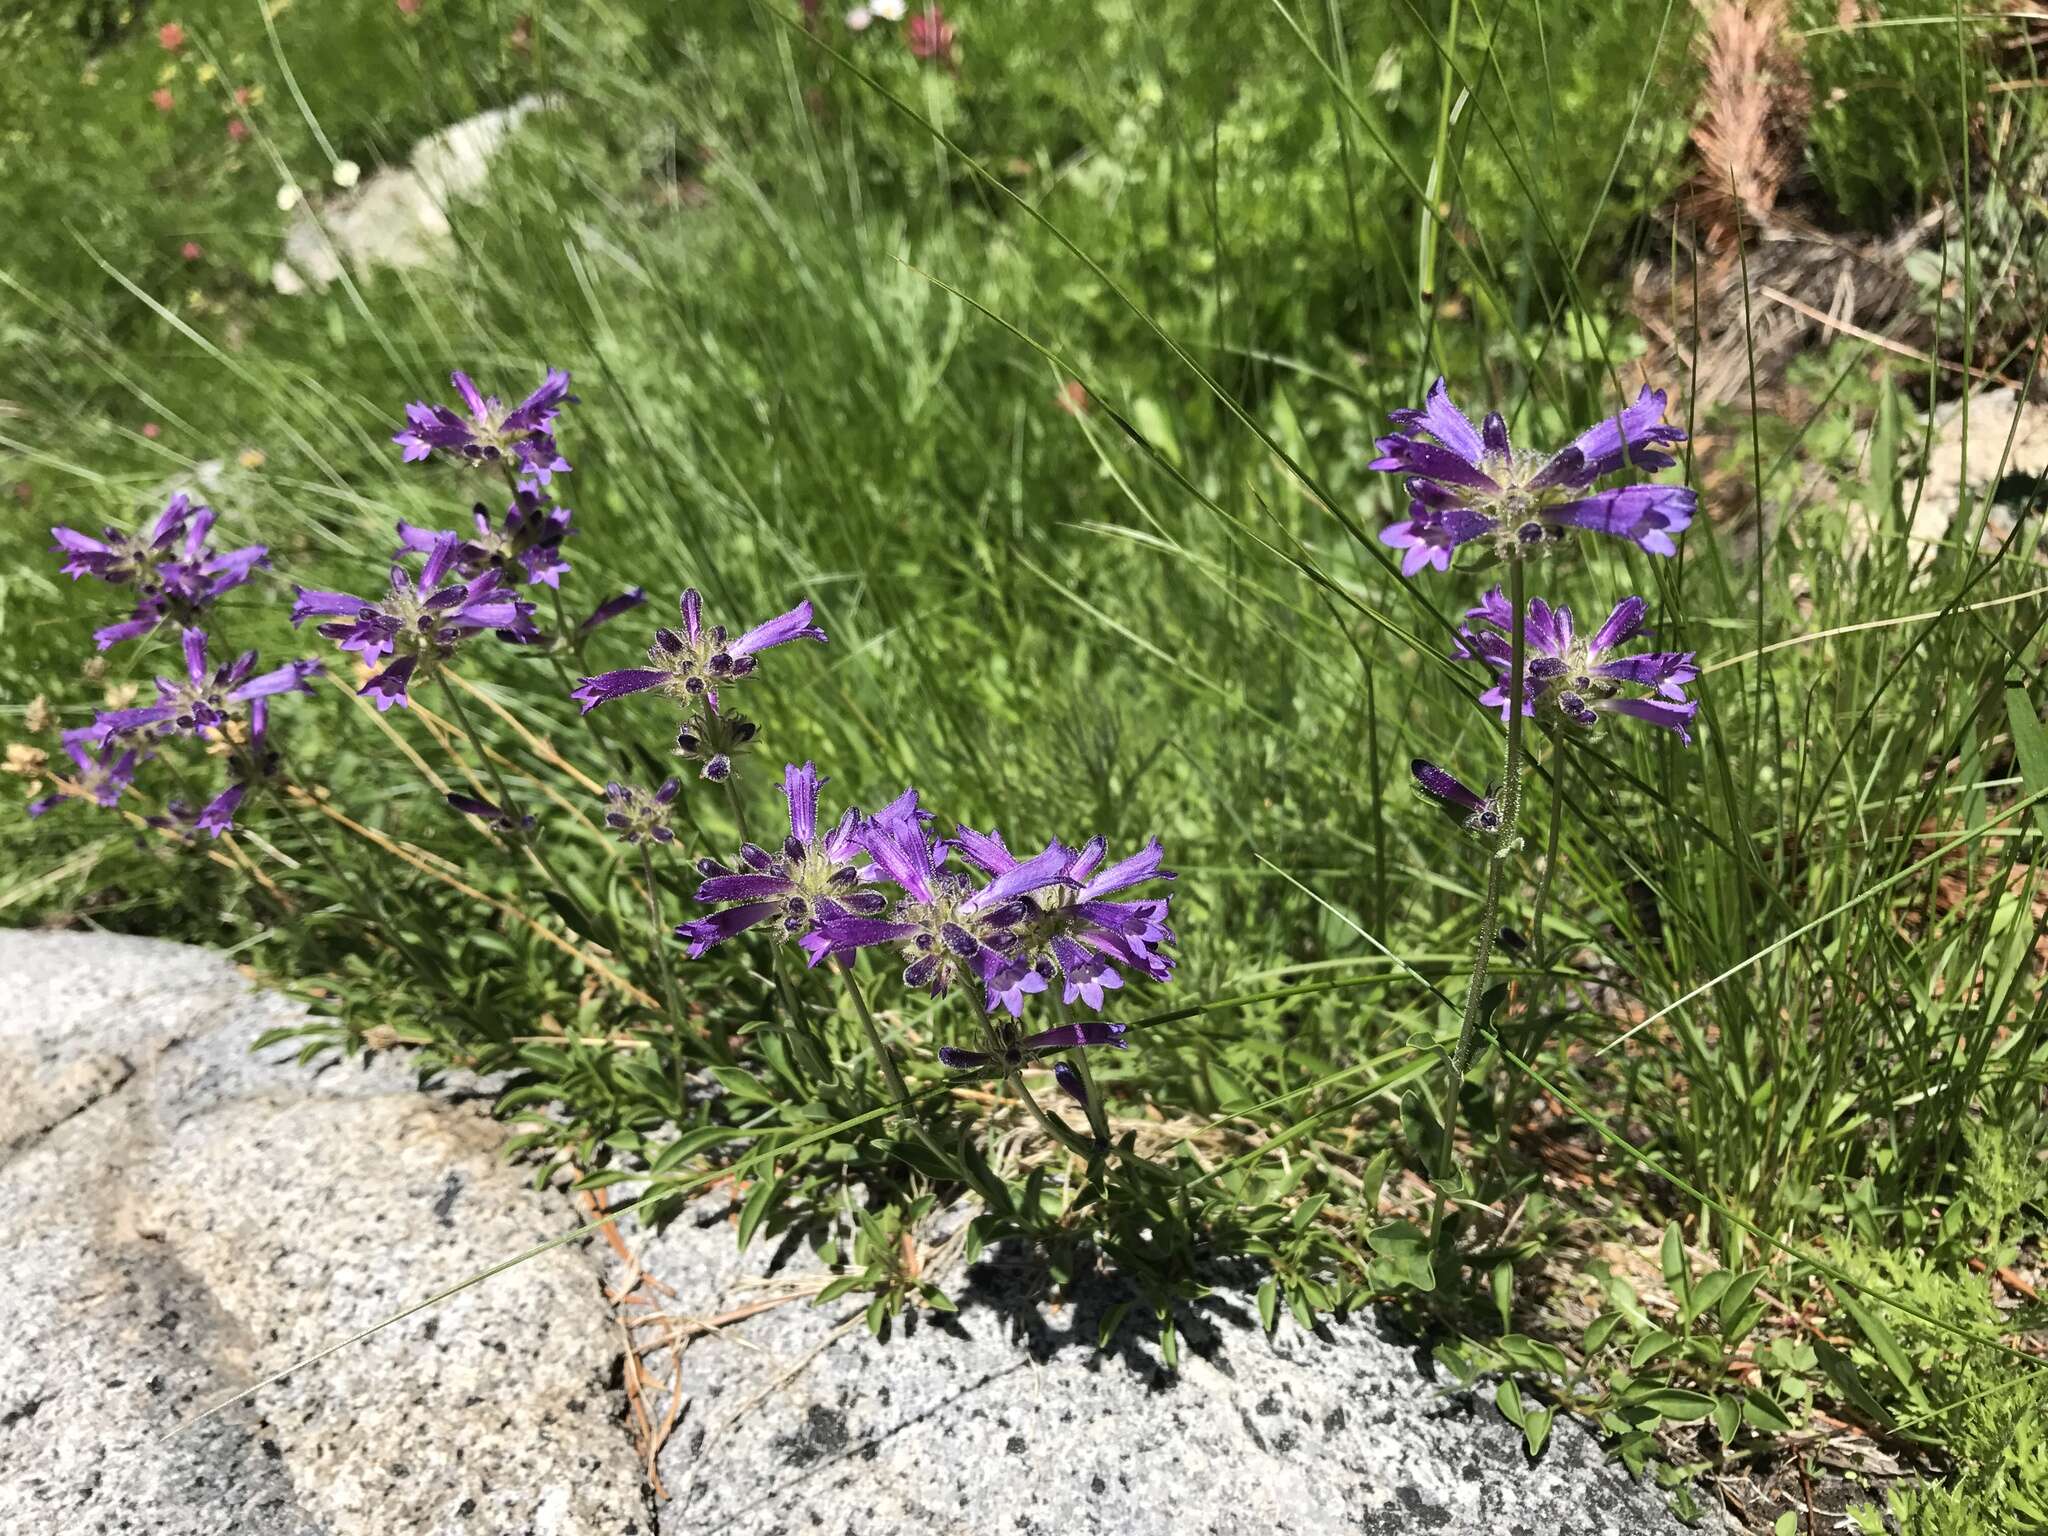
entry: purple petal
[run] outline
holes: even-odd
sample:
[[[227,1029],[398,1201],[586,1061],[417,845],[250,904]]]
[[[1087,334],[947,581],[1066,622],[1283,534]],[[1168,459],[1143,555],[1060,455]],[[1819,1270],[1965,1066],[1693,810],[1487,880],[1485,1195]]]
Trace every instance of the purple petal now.
[[[601,604],[579,625],[579,633],[588,634],[622,614],[640,606],[646,601],[644,590],[635,586]]]
[[[1690,525],[1697,503],[1695,492],[1684,486],[1637,485],[1619,488],[1545,509],[1543,515],[1547,520],[1630,539],[1649,553],[1671,556],[1677,552],[1671,536]]]
[[[1636,718],[1675,732],[1684,744],[1692,745],[1692,737],[1687,727],[1699,708],[1697,701],[1676,702],[1664,699],[1613,699],[1594,702],[1595,709]]]
[[[1170,880],[1176,878],[1173,872],[1162,868],[1164,856],[1163,845],[1154,837],[1138,852],[1103,870],[1082,887],[1080,894],[1083,898],[1098,898],[1156,879]]]
[[[812,604],[806,599],[791,610],[748,631],[727,647],[728,654],[735,660],[762,650],[800,639],[809,639],[824,643],[828,637],[822,629],[811,624]]]
[[[941,1064],[954,1070],[974,1070],[986,1068],[994,1059],[985,1053],[965,1050],[947,1046],[939,1048],[937,1055]]]
[[[786,801],[791,835],[806,846],[816,839],[816,813],[819,788],[826,780],[819,775],[814,763],[808,761],[801,766],[787,764],[783,789]]]
[[[582,713],[587,714],[599,705],[627,695],[656,688],[666,680],[668,673],[643,669],[623,669],[580,679],[570,697],[582,704]]]
[[[730,907],[706,917],[680,925],[675,929],[676,935],[688,942],[690,959],[698,958],[715,945],[773,917],[780,915],[783,909],[780,901],[765,901]]]
[[[1483,800],[1448,771],[1424,759],[1418,758],[1411,761],[1411,772],[1421,792],[1433,800],[1470,812],[1475,812],[1481,808]]]
[[[714,877],[703,882],[697,890],[695,899],[704,903],[731,902],[746,902],[789,897],[797,888],[787,876],[767,874],[730,874]]]
[[[1455,452],[1415,438],[1396,435],[1375,440],[1381,455],[1367,466],[1376,470],[1411,473],[1446,485],[1457,485],[1487,492],[1496,492],[1500,489],[1496,481],[1477,465],[1476,459],[1469,460]]]
[[[1656,449],[1686,441],[1684,430],[1662,422],[1667,397],[1664,391],[1644,387],[1635,401],[1619,413],[1582,432],[1571,445],[1584,459],[1577,483],[1588,484],[1599,477],[1626,467],[1647,472],[1670,467],[1676,459]]]
[[[1476,464],[1482,459],[1485,450],[1479,433],[1475,431],[1469,419],[1450,399],[1446,380],[1439,376],[1427,392],[1424,407],[1420,410],[1402,408],[1389,413],[1389,419],[1406,430],[1427,432],[1444,447],[1470,463]]]
[[[394,706],[409,706],[408,687],[417,664],[417,657],[405,656],[397,659],[358,689],[359,696],[370,696],[380,712],[386,712]]]
[[[1620,601],[1588,644],[1589,654],[1597,657],[1636,636],[1642,630],[1647,604],[1643,597],[1631,595]]]
[[[1026,1037],[1019,1043],[1022,1049],[1033,1051],[1098,1046],[1112,1046],[1118,1049],[1128,1049],[1124,1037],[1128,1029],[1125,1024],[1102,1021],[1090,1021],[1059,1025]]]

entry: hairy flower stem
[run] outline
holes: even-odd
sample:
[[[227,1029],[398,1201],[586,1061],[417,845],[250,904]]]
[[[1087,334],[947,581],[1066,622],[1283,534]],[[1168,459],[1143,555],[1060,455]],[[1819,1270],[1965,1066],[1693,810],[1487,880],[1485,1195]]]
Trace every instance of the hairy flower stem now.
[[[1041,1107],[1025,1083],[1021,1072],[1012,1071],[1008,1078],[1009,1084],[1020,1097],[1040,1126],[1048,1135],[1092,1166],[1099,1162],[1102,1154],[1099,1149],[1073,1131],[1060,1116],[1051,1114]]]
[[[1471,977],[1464,1006],[1459,1038],[1450,1065],[1438,1161],[1432,1177],[1437,1189],[1431,1224],[1432,1239],[1438,1238],[1447,1201],[1446,1188],[1454,1173],[1456,1131],[1462,1086],[1474,1055],[1492,955],[1502,921],[1501,901],[1507,867],[1518,846],[1514,831],[1521,801],[1520,771],[1526,664],[1526,627],[1523,560],[1517,555],[1509,564],[1508,596],[1511,609],[1510,666],[1505,758],[1500,792],[1500,829],[1489,859]]]
[[[679,1115],[684,1099],[686,1072],[684,1062],[684,1020],[672,966],[667,951],[670,934],[661,917],[659,894],[651,843],[643,840],[640,847],[655,962],[659,970],[670,1028],[674,1039],[673,1072]]]
[[[1566,740],[1561,734],[1556,736],[1552,760],[1549,816],[1543,867],[1536,889],[1530,925],[1530,942],[1533,947],[1533,957],[1539,966],[1544,964],[1549,948],[1544,936],[1543,922],[1557,862],[1563,808],[1570,761]]]

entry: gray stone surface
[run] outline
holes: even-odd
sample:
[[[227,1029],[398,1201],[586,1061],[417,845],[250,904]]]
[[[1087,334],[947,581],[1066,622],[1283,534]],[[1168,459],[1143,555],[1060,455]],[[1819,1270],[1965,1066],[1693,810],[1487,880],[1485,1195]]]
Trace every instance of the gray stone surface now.
[[[610,1380],[619,1352],[591,1256],[575,1245],[555,1251],[343,1352],[180,1436],[164,1433],[228,1392],[364,1327],[421,1295],[567,1229],[573,1212],[500,1159],[501,1134],[479,1100],[421,1092],[394,1059],[311,1071],[247,1048],[264,1029],[300,1016],[288,1000],[250,990],[220,957],[182,946],[106,936],[0,932],[0,1529],[13,1536],[128,1532],[305,1536],[528,1532],[551,1536],[651,1531],[650,1510]]]
[[[662,1536],[715,1528],[732,1536],[878,1536],[895,1531],[1062,1536],[1074,1532],[1174,1532],[1181,1536],[1557,1536],[1676,1536],[1687,1529],[1653,1485],[1633,1483],[1574,1421],[1559,1424],[1548,1452],[1535,1462],[1489,1402],[1432,1381],[1426,1350],[1360,1317],[1305,1335],[1287,1318],[1270,1341],[1259,1327],[1252,1291],[1226,1284],[1183,1319],[1180,1373],[1162,1371],[1153,1330],[1127,1324],[1104,1353],[1094,1347],[1105,1310],[1123,1296],[1110,1284],[1049,1306],[1033,1267],[997,1253],[946,1277],[958,1314],[924,1316],[877,1344],[852,1300],[817,1308],[802,1298],[693,1338],[682,1351],[678,1425],[657,1463],[672,1501],[661,1506]],[[746,1261],[734,1254],[729,1210],[709,1201],[662,1233],[630,1240],[642,1267],[677,1293],[668,1308],[699,1319],[720,1317],[777,1294],[762,1284],[767,1244]],[[805,1253],[791,1257],[782,1288],[800,1293],[815,1276]],[[645,1363],[655,1381],[676,1381],[671,1353],[654,1348]]]
[[[634,1273],[604,1245],[567,1244],[266,1389],[198,1429],[163,1437],[207,1403],[579,1221],[570,1204],[504,1164],[480,1095],[420,1091],[400,1060],[308,1070],[247,1048],[261,1030],[300,1016],[290,1001],[248,989],[219,956],[149,940],[0,931],[0,1531],[10,1536],[147,1532],[164,1536],[665,1535],[1180,1533],[1191,1535],[1675,1536],[1683,1528],[1654,1489],[1633,1483],[1571,1422],[1536,1463],[1489,1404],[1430,1381],[1425,1352],[1366,1318],[1266,1338],[1247,1290],[1227,1284],[1183,1319],[1180,1373],[1162,1371],[1150,1331],[1129,1326],[1100,1354],[1093,1340],[1116,1291],[1106,1284],[1050,1305],[1034,1268],[1017,1254],[963,1266],[942,1231],[929,1234],[920,1261],[959,1303],[957,1316],[912,1319],[879,1345],[859,1326],[859,1300],[811,1306],[821,1274],[801,1247],[735,1249],[729,1188],[656,1235],[623,1220]],[[654,1422],[676,1415],[657,1466],[671,1500],[656,1506],[626,1429],[619,1332],[600,1287],[629,1288],[649,1276],[628,1308],[649,1385],[640,1400]]]

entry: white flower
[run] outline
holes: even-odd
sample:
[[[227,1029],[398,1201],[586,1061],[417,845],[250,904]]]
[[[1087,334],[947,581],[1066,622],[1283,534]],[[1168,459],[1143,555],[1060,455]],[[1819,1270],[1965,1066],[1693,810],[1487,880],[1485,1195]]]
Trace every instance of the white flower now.
[[[361,172],[359,165],[352,160],[344,159],[336,162],[332,169],[332,179],[338,187],[345,189],[354,187],[360,178]]]
[[[873,13],[867,5],[855,7],[846,14],[845,23],[848,29],[855,32],[864,31],[870,24],[873,18]]]
[[[905,0],[870,0],[869,9],[875,18],[892,22],[902,20],[906,10]]]
[[[288,183],[280,186],[276,195],[276,205],[281,212],[288,212],[295,208],[301,200],[301,193],[296,185]]]

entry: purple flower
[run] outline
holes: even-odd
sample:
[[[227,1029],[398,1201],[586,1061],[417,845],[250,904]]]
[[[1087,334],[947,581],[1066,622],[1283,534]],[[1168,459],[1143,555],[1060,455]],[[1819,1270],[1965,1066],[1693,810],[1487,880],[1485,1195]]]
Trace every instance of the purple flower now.
[[[678,779],[669,778],[651,793],[632,786],[609,782],[604,790],[608,805],[604,820],[629,845],[651,840],[661,844],[671,843],[675,836],[669,824],[670,808],[680,788]]]
[[[218,553],[207,543],[217,516],[210,507],[193,505],[187,495],[179,492],[146,527],[126,535],[109,526],[98,539],[61,526],[52,528],[53,549],[68,556],[61,570],[75,579],[88,576],[133,589],[134,603],[130,618],[95,631],[96,646],[103,651],[122,641],[144,635],[166,622],[189,628],[220,595],[247,581],[256,567],[268,564],[266,548],[256,545]]]
[[[291,622],[296,626],[315,616],[331,620],[317,626],[319,633],[370,664],[387,655],[394,658],[359,690],[384,710],[409,703],[409,690],[452,656],[461,641],[484,630],[494,630],[507,640],[523,642],[539,638],[530,621],[534,605],[517,599],[494,568],[465,581],[454,576],[459,541],[452,532],[437,536],[417,582],[397,565],[390,572],[390,595],[376,602],[342,593],[295,588]]]
[[[1006,1073],[1044,1055],[1079,1048],[1103,1046],[1126,1050],[1127,1025],[1099,1020],[1061,1025],[1018,1038],[1006,1020],[993,1020],[999,1054],[941,1046],[937,1054],[943,1066],[969,1072],[986,1072],[992,1067]],[[1079,1074],[1070,1068],[1072,1083],[1056,1069],[1056,1077],[1063,1088],[1085,1104],[1085,1096],[1079,1089]]]
[[[455,371],[450,378],[469,412],[467,420],[446,406],[416,402],[406,407],[407,426],[391,439],[404,448],[405,462],[424,460],[437,451],[480,465],[508,464],[516,475],[521,490],[537,492],[554,474],[568,471],[571,466],[560,456],[551,429],[562,405],[575,402],[568,392],[570,377],[566,371],[548,369],[541,386],[518,405],[508,409],[495,397],[483,395],[465,372]]]
[[[1006,963],[1002,946],[1013,942],[1010,931],[1033,910],[1023,898],[1065,881],[1075,854],[1054,841],[1033,858],[1015,862],[979,888],[966,874],[943,868],[949,845],[934,842],[909,796],[858,827],[858,843],[872,856],[878,873],[900,888],[902,895],[891,916],[826,916],[802,942],[814,965],[828,953],[840,957],[878,944],[899,946],[905,960],[904,984],[941,997],[964,972],[982,976]]]
[[[1517,558],[1578,528],[1627,538],[1652,554],[1675,555],[1672,535],[1688,527],[1697,503],[1689,487],[1634,484],[1593,492],[1596,480],[1624,469],[1656,472],[1677,462],[1664,448],[1686,441],[1684,431],[1663,421],[1666,394],[1646,388],[1619,414],[1590,428],[1552,455],[1513,448],[1502,416],[1490,413],[1478,430],[1451,400],[1444,379],[1438,378],[1421,409],[1398,409],[1389,415],[1400,431],[1376,440],[1380,455],[1369,468],[1408,475],[1409,519],[1382,530],[1382,543],[1404,551],[1402,572],[1410,577],[1428,566],[1447,571],[1456,548],[1485,538],[1502,558]]]
[[[578,626],[578,635],[587,635],[625,613],[645,603],[645,594],[643,588],[633,587],[602,603]]]
[[[700,776],[709,781],[723,783],[732,776],[735,758],[749,747],[759,732],[756,723],[735,711],[708,713],[684,721],[675,738],[676,755],[701,763]]]
[[[1569,607],[1552,607],[1539,597],[1529,601],[1525,622],[1527,649],[1523,714],[1566,726],[1591,729],[1603,713],[1627,715],[1673,731],[1689,746],[1692,738],[1687,727],[1699,707],[1683,690],[1698,677],[1694,653],[1644,652],[1624,657],[1610,654],[1644,631],[1645,599],[1632,595],[1619,602],[1603,625],[1589,638],[1578,637]],[[1507,715],[1511,664],[1512,609],[1498,587],[1465,615],[1480,626],[1460,629],[1456,658],[1482,661],[1496,673],[1497,683],[1479,699]]]
[[[30,817],[39,817],[69,798],[89,798],[102,808],[115,809],[123,792],[132,784],[140,754],[131,746],[93,745],[94,733],[90,726],[63,732],[62,744],[76,768],[70,788],[31,802],[27,808]]]
[[[458,792],[448,792],[445,797],[447,804],[459,813],[479,819],[487,825],[509,830],[514,828],[515,820],[510,814],[490,801]],[[518,830],[531,830],[535,824],[535,818],[529,814],[517,819]]]
[[[574,532],[570,509],[547,504],[540,496],[521,491],[506,512],[501,526],[480,503],[473,511],[475,534],[459,540],[455,563],[463,575],[472,577],[494,569],[507,584],[517,581],[559,588],[560,576],[571,568],[561,554],[562,542]],[[402,550],[429,555],[443,534],[400,521],[397,526]]]
[[[660,628],[648,653],[650,668],[617,670],[581,679],[572,694],[586,714],[602,704],[627,695],[657,689],[682,706],[688,716],[719,709],[718,690],[749,675],[755,669],[757,652],[799,639],[825,642],[826,632],[811,623],[812,609],[809,601],[730,640],[723,625],[703,626],[700,593],[688,588],[680,600],[683,632]]]
[[[1163,864],[1163,847],[1155,838],[1136,854],[1105,867],[1106,843],[1096,836],[1078,851],[1062,848],[1066,861],[1059,883],[1019,898],[1023,911],[1019,920],[992,945],[998,961],[985,970],[986,1008],[1020,1015],[1027,995],[1042,992],[1055,977],[1063,982],[1063,1002],[1101,1009],[1105,992],[1123,987],[1123,969],[1137,970],[1156,982],[1170,980],[1175,962],[1156,947],[1173,943],[1168,898],[1111,900],[1112,896],[1148,882],[1176,878]],[[967,861],[993,876],[1004,876],[1019,866],[998,832],[981,833],[962,826],[951,841]]]
[[[678,925],[677,936],[689,942],[691,959],[699,957],[718,942],[767,923],[778,940],[810,934],[821,922],[879,915],[888,908],[887,897],[862,887],[866,871],[859,863],[863,853],[858,834],[862,823],[857,810],[845,809],[837,823],[821,833],[818,822],[818,790],[827,781],[810,762],[786,767],[782,790],[787,803],[789,833],[776,853],[751,844],[742,845],[736,869],[709,858],[698,860],[699,871],[707,877],[695,895],[700,903],[733,903],[709,917]],[[882,814],[920,817],[912,790]]]
[[[100,747],[115,737],[151,729],[165,735],[183,732],[198,736],[226,725],[235,714],[234,705],[250,704],[286,691],[313,692],[308,679],[319,672],[322,664],[314,660],[293,661],[266,673],[255,674],[257,652],[247,651],[215,670],[208,665],[208,639],[202,631],[187,628],[182,636],[187,675],[184,679],[157,678],[158,702],[150,705],[101,713],[89,729],[88,739]]]
[[[1491,796],[1481,797],[1446,770],[1422,757],[1411,761],[1411,772],[1417,792],[1435,804],[1463,829],[1485,838],[1497,834],[1502,826],[1498,804]]]

